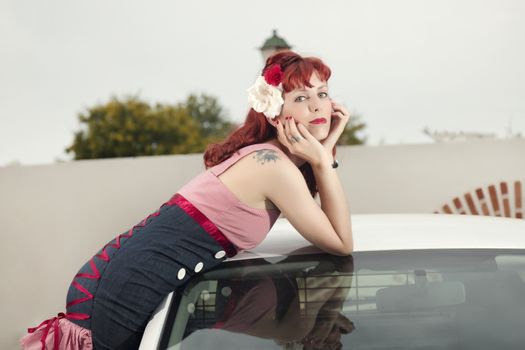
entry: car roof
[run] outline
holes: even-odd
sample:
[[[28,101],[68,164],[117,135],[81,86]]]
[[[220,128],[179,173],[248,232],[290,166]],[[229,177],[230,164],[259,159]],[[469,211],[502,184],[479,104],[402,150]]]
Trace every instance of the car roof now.
[[[495,217],[440,214],[352,214],[351,218],[353,231],[355,252],[391,250],[442,249],[477,249],[475,248],[525,249],[525,220]],[[274,257],[280,257],[297,254],[319,254],[321,250],[313,246],[303,238],[286,219],[278,219],[263,242],[252,250],[241,252],[227,261]],[[140,349],[155,349],[160,339],[160,330],[165,322],[173,292],[166,297],[162,304],[158,306],[144,333],[141,344]]]
[[[392,250],[439,249],[525,249],[525,220],[499,217],[466,215],[434,214],[355,214],[351,216],[354,243],[354,252]],[[323,252],[313,246],[301,236],[295,228],[284,218],[280,218],[276,222],[263,242],[252,250],[242,251],[227,261],[305,254],[313,254]]]

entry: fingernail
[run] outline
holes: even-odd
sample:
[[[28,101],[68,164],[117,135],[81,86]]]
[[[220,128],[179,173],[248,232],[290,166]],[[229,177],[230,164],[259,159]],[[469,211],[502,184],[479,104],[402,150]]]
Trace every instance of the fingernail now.
[[[278,121],[277,119],[276,124],[279,124],[279,120]]]

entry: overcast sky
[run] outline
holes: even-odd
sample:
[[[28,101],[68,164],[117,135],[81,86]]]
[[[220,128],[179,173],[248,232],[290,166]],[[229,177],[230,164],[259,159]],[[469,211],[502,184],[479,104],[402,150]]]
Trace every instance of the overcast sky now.
[[[0,166],[16,161],[24,165],[48,163],[72,158],[63,151],[72,141],[74,131],[79,128],[77,115],[95,104],[107,102],[113,95],[120,97],[135,93],[148,102],[178,103],[191,93],[207,93],[216,96],[234,122],[244,120],[248,108],[246,90],[254,81],[263,64],[259,49],[275,28],[298,53],[321,57],[332,69],[333,74],[329,84],[332,97],[346,105],[352,113],[360,115],[367,126],[365,133],[370,145],[433,142],[421,129],[494,133],[503,138],[511,126],[513,133],[525,131],[525,0],[465,0],[257,1],[172,1],[50,0],[45,1],[0,0]]]

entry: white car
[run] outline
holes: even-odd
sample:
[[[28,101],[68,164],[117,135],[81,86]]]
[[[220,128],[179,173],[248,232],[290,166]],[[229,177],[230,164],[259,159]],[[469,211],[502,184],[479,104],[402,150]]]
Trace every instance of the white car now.
[[[158,308],[145,330],[140,349],[453,349],[525,349],[525,220],[496,217],[435,214],[352,215],[355,251],[349,257],[337,257],[322,252],[303,239],[286,219],[279,219],[263,243],[254,250],[244,252],[190,281],[182,288],[171,293]]]

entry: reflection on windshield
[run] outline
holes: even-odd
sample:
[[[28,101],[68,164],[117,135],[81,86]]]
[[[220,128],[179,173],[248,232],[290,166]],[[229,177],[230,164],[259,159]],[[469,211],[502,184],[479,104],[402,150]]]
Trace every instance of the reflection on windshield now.
[[[299,277],[296,271],[274,273],[254,279],[249,279],[250,268],[255,263],[248,261],[243,262],[245,269],[237,279],[219,280],[217,290],[221,292],[216,297],[216,309],[219,321],[212,327],[225,330],[273,340],[278,344],[285,347],[302,344],[305,349],[338,349],[342,347],[341,335],[349,333],[355,328],[354,324],[340,312],[350,289],[353,267],[353,262],[351,257],[321,261],[316,267]]]
[[[351,288],[353,273],[353,258],[326,255],[307,258],[301,257],[290,257],[277,263],[260,259],[235,262],[235,266],[211,271],[203,275],[203,279],[186,288],[187,293],[182,297],[171,336],[169,349],[198,349],[219,346],[216,348],[232,348],[225,345],[231,338],[232,333],[236,334],[236,348],[265,349],[271,348],[338,349],[342,348],[341,335],[351,333],[355,327],[353,322],[340,312]],[[182,332],[181,327],[177,327],[177,323],[185,324],[185,328]]]
[[[337,257],[324,254],[305,256],[293,256],[283,260],[259,259],[231,262],[203,274],[200,279],[190,282],[171,311],[172,321],[166,326],[165,344],[168,349],[414,349],[521,349],[525,341],[525,252],[504,250],[437,250],[433,251],[358,252],[351,257]]]

